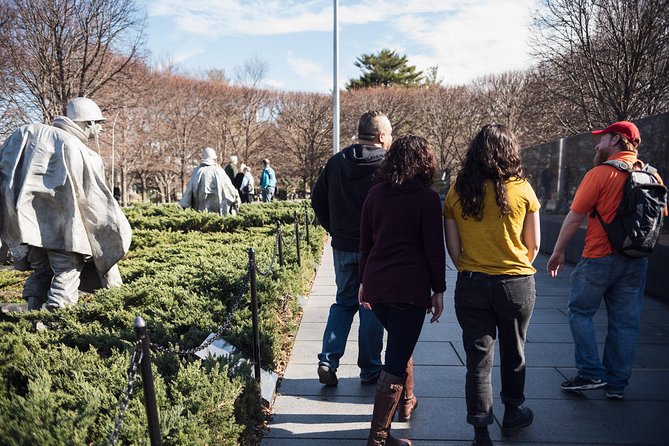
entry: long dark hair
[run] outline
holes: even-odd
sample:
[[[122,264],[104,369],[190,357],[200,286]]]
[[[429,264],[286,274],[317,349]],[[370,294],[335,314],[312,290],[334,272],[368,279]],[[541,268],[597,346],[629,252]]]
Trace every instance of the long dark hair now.
[[[518,143],[514,135],[506,126],[499,124],[492,124],[483,127],[470,143],[463,165],[457,176],[455,187],[461,205],[463,218],[472,217],[478,221],[482,220],[486,181],[490,180],[493,184],[496,196],[496,202],[502,216],[510,213],[505,182],[513,177],[520,179],[524,179],[521,163]]]
[[[385,160],[381,168],[380,179],[388,182],[393,188],[401,185],[410,179],[415,178],[428,185],[432,184],[434,173],[437,167],[436,157],[431,153],[428,141],[423,137],[412,135],[406,135],[399,138],[392,143]]]

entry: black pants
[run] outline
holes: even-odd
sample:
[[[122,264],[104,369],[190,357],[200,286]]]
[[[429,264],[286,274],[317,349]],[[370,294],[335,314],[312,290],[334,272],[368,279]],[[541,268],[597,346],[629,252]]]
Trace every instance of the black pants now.
[[[528,325],[533,311],[535,300],[534,276],[494,275],[464,272],[458,274],[455,295],[455,308],[458,321],[463,331],[463,341],[467,359],[466,391],[467,413],[467,422],[475,426],[483,426],[493,423],[492,406],[492,390],[491,375],[495,339],[499,333],[501,385],[501,399],[504,404],[519,405],[524,402],[525,372],[525,361],[524,348]]]
[[[420,334],[426,314],[426,310],[410,304],[372,304],[372,310],[388,333],[383,370],[387,373],[400,377],[404,377],[408,361],[412,355]]]

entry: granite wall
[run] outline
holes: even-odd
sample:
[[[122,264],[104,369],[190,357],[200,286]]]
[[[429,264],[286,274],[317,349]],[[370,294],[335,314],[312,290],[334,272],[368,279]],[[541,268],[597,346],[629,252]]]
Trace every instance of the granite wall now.
[[[596,140],[589,132],[534,146],[522,150],[523,166],[542,203],[544,212],[566,213],[578,185],[586,172],[591,168]],[[665,179],[669,178],[669,112],[635,121],[641,135],[641,143],[639,147],[639,158],[657,168],[661,176]]]
[[[541,251],[547,253],[551,253],[564,218],[577,187],[584,175],[592,166],[596,141],[591,134],[585,133],[538,145],[523,150],[522,154],[524,167],[542,204],[541,230],[542,234]],[[639,158],[657,168],[664,181],[669,183],[669,112],[635,121],[640,131],[641,141],[639,148]],[[650,257],[646,287],[646,293],[663,301],[669,303],[669,287],[662,280],[669,277],[669,219],[665,219],[664,232],[658,245]],[[579,230],[567,249],[565,256],[567,261],[576,263],[581,256],[585,235],[585,225]]]

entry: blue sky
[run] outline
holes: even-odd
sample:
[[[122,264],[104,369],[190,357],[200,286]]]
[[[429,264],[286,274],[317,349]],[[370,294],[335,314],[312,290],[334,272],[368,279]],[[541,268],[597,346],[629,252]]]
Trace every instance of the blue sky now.
[[[148,15],[147,40],[153,63],[172,62],[186,73],[198,73],[212,68],[223,69],[230,78],[235,67],[254,57],[266,62],[269,69],[261,86],[290,91],[328,92],[332,89],[333,41],[333,0],[139,0],[139,5],[145,7]],[[385,48],[407,55],[409,63],[423,70],[436,64],[445,85],[462,84],[482,75],[527,67],[531,64],[528,27],[538,0],[339,0],[340,87],[349,79],[358,77],[362,73],[354,64],[355,59],[365,53],[375,53]]]

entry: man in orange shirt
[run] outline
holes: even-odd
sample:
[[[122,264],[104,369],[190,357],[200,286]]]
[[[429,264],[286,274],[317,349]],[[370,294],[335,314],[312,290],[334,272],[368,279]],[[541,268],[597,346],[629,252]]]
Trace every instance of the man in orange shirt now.
[[[631,258],[618,253],[612,248],[606,233],[599,220],[592,212],[595,208],[605,222],[609,223],[615,215],[623,194],[623,187],[629,174],[603,163],[614,159],[623,161],[631,166],[638,162],[637,153],[641,137],[637,128],[632,122],[620,121],[604,129],[591,132],[600,137],[595,149],[594,168],[587,172],[579,186],[567,216],[564,221],[552,254],[547,265],[548,274],[554,278],[564,262],[564,250],[588,214],[585,244],[581,258],[571,276],[568,306],[568,316],[575,347],[575,363],[578,370],[577,376],[560,384],[563,390],[588,390],[606,387],[606,396],[610,399],[620,400],[631,375],[637,343],[647,264],[647,257]],[[600,306],[603,298],[607,304],[608,328],[603,357],[600,361],[592,318]]]

